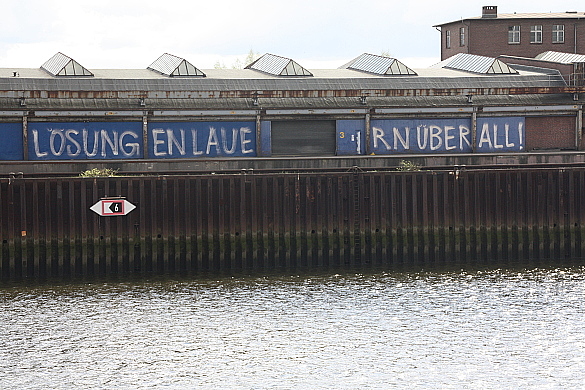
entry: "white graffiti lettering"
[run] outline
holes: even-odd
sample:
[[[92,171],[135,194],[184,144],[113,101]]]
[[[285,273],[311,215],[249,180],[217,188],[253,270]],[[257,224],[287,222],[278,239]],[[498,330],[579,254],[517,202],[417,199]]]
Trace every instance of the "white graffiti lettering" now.
[[[459,127],[460,140],[459,141],[459,148],[460,150],[464,150],[464,143],[467,147],[471,148],[471,142],[470,135],[471,133],[470,129],[465,126],[461,125]]]
[[[523,132],[523,124],[521,121],[518,126],[518,130],[519,140],[520,150],[522,150],[524,149]]]
[[[156,157],[181,155],[182,156],[189,154],[194,156],[211,155],[234,155],[238,153],[245,154],[254,153],[253,145],[253,140],[250,135],[254,133],[249,127],[233,128],[231,130],[222,127],[219,130],[211,125],[208,130],[194,129],[190,129],[191,143],[191,150],[186,149],[187,140],[184,129],[168,129],[156,128],[151,130],[153,145],[153,153]],[[202,140],[203,145],[199,144]]]
[[[246,138],[248,134],[252,134],[252,130],[250,128],[246,127],[241,127],[240,130],[240,135],[241,143],[242,153],[245,154],[253,153],[255,151],[252,149],[248,149],[247,150],[246,145],[252,143],[252,140],[250,140]]]
[[[207,145],[206,154],[208,155],[210,154],[211,146],[215,146],[216,152],[218,155],[220,152],[219,145],[219,141],[217,135],[216,130],[214,127],[210,127],[209,132]]]
[[[36,157],[44,157],[48,155],[48,152],[41,152],[40,149],[39,144],[38,131],[36,130],[32,130],[33,138],[34,149]]]
[[[394,127],[393,129],[394,141],[394,150],[398,149],[398,141],[402,144],[403,149],[409,149],[410,135],[410,129],[409,127],[405,127],[405,131],[404,138],[400,133],[400,132],[398,128]]]
[[[445,133],[445,149],[448,150],[452,150],[457,148],[457,146],[455,145],[450,145],[449,142],[451,140],[457,138],[453,135],[449,135],[449,133],[450,131],[455,129],[455,127],[453,126],[446,126],[444,127]]]
[[[114,157],[119,156],[121,151],[122,155],[129,157],[138,157],[140,154],[140,143],[130,141],[137,141],[140,137],[134,132],[130,131],[126,131],[119,135],[117,131],[95,130],[91,132],[86,129],[79,131],[75,129],[47,129],[48,133],[48,141],[43,143],[40,139],[38,130],[34,129],[32,131],[33,149],[36,157],[41,158],[50,155],[56,157],[64,156],[70,158],[77,157],[81,155],[85,157],[95,157],[101,149],[100,156],[105,157],[110,156]],[[93,145],[89,145],[90,133],[93,133]],[[44,147],[49,149],[40,150]]]
[[[204,151],[200,151],[198,150],[197,135],[197,130],[191,130],[192,136],[192,144],[193,154],[194,156],[203,155],[204,153]]]
[[[384,138],[385,133],[382,129],[375,127],[373,127],[374,139],[374,149],[378,149],[378,141],[381,141],[384,145],[386,149],[387,150],[391,150],[391,146],[388,143]]]
[[[430,127],[429,125],[430,137],[430,148],[432,151],[437,150],[442,146],[443,142],[441,138],[442,128],[438,126],[432,125]]]
[[[101,139],[102,151],[101,153],[102,157],[107,157],[106,144],[110,145],[110,147],[114,156],[118,156],[119,153],[118,148],[118,135],[117,131],[113,131],[114,140],[112,140],[109,136],[108,132],[104,130],[101,130]]]
[[[373,143],[374,150],[383,147],[388,151],[393,150],[410,150],[417,147],[419,151],[429,150],[434,151],[443,149],[446,150],[453,150],[457,149],[462,150],[471,146],[470,129],[463,125],[456,126],[446,126],[430,125],[428,126],[420,125],[416,127],[416,131],[411,131],[410,127],[406,126],[402,128],[393,127],[391,136],[392,144],[389,142],[383,129],[374,126],[372,127]]]
[[[165,131],[162,129],[153,129],[152,131],[153,143],[153,154],[158,157],[165,156],[167,152],[161,151],[159,151],[159,145],[163,145],[165,144],[164,140],[161,140],[157,137],[161,134],[165,134]]]
[[[509,140],[509,133],[510,127],[508,123],[506,123],[505,126],[505,146],[508,148],[515,146],[513,142],[512,144]]]
[[[52,130],[50,136],[50,149],[52,154],[56,156],[60,156],[63,152],[65,148],[65,138],[63,134],[63,130],[59,129],[55,129],[57,130]],[[60,141],[60,145],[58,150],[55,149],[55,140],[59,135]]]
[[[428,130],[426,127],[422,126],[417,126],[417,143],[420,150],[425,150],[427,146],[428,138]],[[423,129],[423,133],[421,137],[421,129]],[[421,138],[423,142],[421,144]]]
[[[128,136],[133,138],[137,138],[137,134],[131,131],[126,131],[121,134],[119,139],[120,145],[120,149],[124,155],[128,157],[139,156],[140,154],[140,144],[137,142],[128,142],[124,143],[124,137]],[[125,147],[130,147],[130,151],[126,151]]]
[[[84,154],[89,157],[93,157],[97,155],[98,151],[98,144],[99,138],[98,140],[97,133],[96,135],[94,131],[94,135],[93,140],[94,138],[93,148],[92,152],[89,152],[88,145],[88,140],[89,132],[85,131],[83,133],[82,131],[83,136],[82,138],[83,140]]]
[[[179,142],[175,136],[173,131],[169,129],[167,129],[167,133],[169,148],[169,154],[173,156],[173,145],[175,145],[176,146],[178,150],[180,155],[183,156],[185,155],[185,134],[183,129],[179,130],[180,134],[180,137],[181,141]]]
[[[237,137],[238,133],[237,129],[232,129],[232,135],[231,148],[228,148],[227,143],[226,129],[222,128],[221,129],[222,141],[222,145],[223,149],[226,154],[233,154],[237,145]]]
[[[503,123],[503,134],[501,131],[501,124],[500,126],[496,123],[485,122],[481,127],[481,128],[478,140],[478,148],[483,149],[494,149],[494,150],[507,148],[509,149],[517,147],[521,150],[523,150],[523,122],[517,123],[517,138],[513,136],[513,129],[509,123]],[[517,144],[512,141],[517,140]]]
[[[73,136],[73,135],[77,135],[80,133],[76,130],[70,129],[65,132],[66,139],[71,144],[67,144],[67,155],[73,157],[74,157],[78,156],[81,152],[81,147],[79,143]],[[74,145],[76,149],[75,153],[72,149],[72,145],[69,145],[72,144]]]

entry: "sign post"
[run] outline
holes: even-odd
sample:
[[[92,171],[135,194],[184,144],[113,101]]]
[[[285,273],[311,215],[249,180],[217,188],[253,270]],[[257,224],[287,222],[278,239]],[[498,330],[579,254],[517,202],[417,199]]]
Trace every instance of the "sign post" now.
[[[126,215],[137,207],[131,203],[124,198],[103,198],[89,208],[96,213],[101,216],[121,216]]]

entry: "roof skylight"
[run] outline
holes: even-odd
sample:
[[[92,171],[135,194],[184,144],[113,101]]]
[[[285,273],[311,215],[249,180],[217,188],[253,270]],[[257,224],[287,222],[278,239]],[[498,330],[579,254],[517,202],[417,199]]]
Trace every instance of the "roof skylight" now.
[[[251,69],[277,76],[313,76],[313,74],[291,59],[286,58],[270,54],[265,54],[257,60],[246,66],[246,69]]]
[[[166,53],[164,53],[146,69],[149,69],[170,77],[179,76],[191,76],[206,77],[205,73],[198,69],[185,59]]]
[[[465,53],[459,53],[439,63],[434,67],[439,67],[481,74],[518,74],[518,72],[503,62],[495,58],[469,54]]]
[[[585,55],[569,53],[560,52],[552,51],[547,51],[536,56],[535,59],[566,64],[585,62]]]
[[[413,70],[405,65],[397,59],[365,53],[341,67],[343,69],[350,69],[380,75],[418,75]]]
[[[58,52],[41,66],[41,69],[43,69],[54,76],[93,76],[93,73],[88,70],[82,66],[76,61],[60,52]]]

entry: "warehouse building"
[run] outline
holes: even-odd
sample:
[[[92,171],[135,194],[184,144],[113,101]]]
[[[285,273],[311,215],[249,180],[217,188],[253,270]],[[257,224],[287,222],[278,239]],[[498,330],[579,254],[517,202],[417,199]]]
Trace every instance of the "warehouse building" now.
[[[67,161],[70,165],[51,165],[51,169],[79,170],[71,164],[98,160],[131,164],[136,170],[153,169],[152,161],[185,168],[218,166],[220,160],[231,167],[258,167],[261,161],[268,167],[294,166],[293,159],[308,158],[312,167],[390,164],[382,157],[422,156],[433,161],[439,156],[460,157],[474,155],[522,154],[546,150],[577,151],[582,149],[582,86],[569,85],[557,69],[535,66],[513,66],[498,58],[461,53],[427,69],[413,69],[399,60],[365,53],[335,69],[309,70],[293,59],[267,54],[243,69],[199,69],[194,62],[166,53],[143,69],[92,70],[65,54],[57,53],[40,67],[32,69],[0,68],[0,130],[3,136],[0,152],[4,170],[29,172],[49,169],[46,164]]]

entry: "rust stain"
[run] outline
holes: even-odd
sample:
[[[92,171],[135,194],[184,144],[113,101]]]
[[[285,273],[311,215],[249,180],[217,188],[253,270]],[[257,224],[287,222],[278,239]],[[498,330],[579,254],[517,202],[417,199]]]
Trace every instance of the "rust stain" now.
[[[507,95],[585,93],[585,86],[565,86],[563,87],[521,87],[499,88],[427,88],[407,89],[403,88],[397,89],[371,89],[309,90],[264,90],[260,91],[252,90],[208,91],[203,90],[195,91],[190,90],[178,91],[75,91],[68,90],[50,91],[37,90],[17,91],[21,95],[30,98],[73,99],[106,99],[149,98],[184,99],[207,98],[211,99],[218,98],[251,98],[255,97],[264,98],[335,98],[369,96],[374,97],[400,97],[423,96],[463,96],[471,94],[476,95]],[[0,97],[13,95],[15,91],[0,91]]]
[[[585,225],[585,207],[577,200],[585,183],[585,168],[570,165],[553,168],[526,168],[446,170],[411,172],[385,171],[271,173],[207,175],[142,176],[118,178],[20,178],[9,185],[9,179],[0,179],[1,233],[4,247],[0,254],[0,278],[15,278],[48,274],[54,276],[125,272],[130,274],[160,271],[193,272],[264,263],[258,260],[266,248],[273,248],[277,261],[292,267],[321,264],[358,264],[362,261],[395,264],[456,261],[535,259],[583,258],[585,254],[584,238],[578,233]],[[103,218],[88,209],[98,199],[115,191],[137,205],[137,209],[125,216]],[[272,211],[269,224],[265,214],[268,198]],[[177,258],[188,259],[179,264]]]

